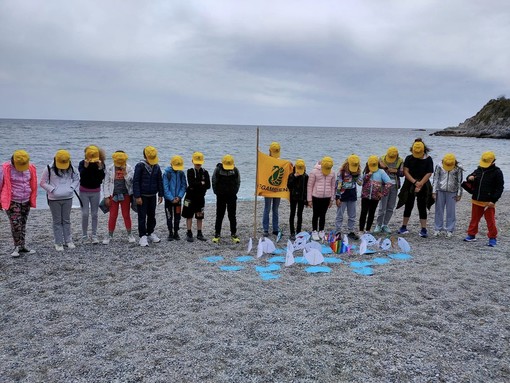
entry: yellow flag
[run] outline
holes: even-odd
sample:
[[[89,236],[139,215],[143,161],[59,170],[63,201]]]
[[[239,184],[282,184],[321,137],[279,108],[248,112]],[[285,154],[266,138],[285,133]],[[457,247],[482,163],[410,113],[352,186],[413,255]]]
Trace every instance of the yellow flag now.
[[[294,169],[290,161],[275,158],[258,151],[257,187],[257,195],[267,197],[289,199],[289,190],[287,186],[288,177]]]

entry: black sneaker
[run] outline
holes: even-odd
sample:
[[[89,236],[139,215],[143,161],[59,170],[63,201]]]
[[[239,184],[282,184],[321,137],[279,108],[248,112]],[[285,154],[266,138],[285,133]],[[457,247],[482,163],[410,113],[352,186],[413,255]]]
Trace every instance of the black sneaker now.
[[[278,236],[279,232],[280,231],[273,231],[272,234],[276,236]]]
[[[179,240],[181,239],[178,233],[176,232],[175,231],[173,238],[175,240]]]
[[[263,234],[264,237],[269,237],[269,233],[265,231]]]
[[[199,234],[198,232],[196,238],[201,241],[205,241],[207,240],[200,231]]]
[[[289,239],[293,241],[296,239],[295,234],[296,233],[291,233],[290,238]]]
[[[186,240],[189,242],[193,242],[194,241],[193,236],[191,232],[188,232],[186,236]]]
[[[174,235],[173,234],[169,234],[167,238],[168,241],[173,241],[174,239]]]

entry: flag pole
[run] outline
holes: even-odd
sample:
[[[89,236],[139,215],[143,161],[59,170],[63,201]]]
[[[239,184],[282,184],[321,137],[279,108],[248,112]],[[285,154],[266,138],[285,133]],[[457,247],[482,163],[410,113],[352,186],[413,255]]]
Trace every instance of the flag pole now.
[[[257,125],[256,136],[256,164],[255,185],[255,191],[254,212],[253,235],[254,241],[257,237],[257,203],[258,175],[258,158],[259,136],[259,128]]]

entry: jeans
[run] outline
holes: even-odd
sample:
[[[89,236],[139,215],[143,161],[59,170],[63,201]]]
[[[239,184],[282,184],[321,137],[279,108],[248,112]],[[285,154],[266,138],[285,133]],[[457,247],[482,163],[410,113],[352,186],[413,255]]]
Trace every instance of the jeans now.
[[[280,202],[280,198],[274,198],[264,197],[264,203],[265,201],[263,216],[263,228],[264,232],[269,232],[269,215],[272,207],[273,212],[272,221],[272,226],[273,232],[279,231],[279,220],[278,211]]]
[[[356,207],[357,201],[343,201],[337,209],[336,215],[335,226],[336,232],[341,232],[342,227],[343,223],[343,216],[346,209],[347,211],[348,220],[347,222],[348,232],[354,232],[354,228],[356,216]]]
[[[393,214],[397,199],[398,194],[398,190],[396,185],[392,185],[387,195],[383,196],[380,202],[377,220],[377,225],[381,226],[385,225],[387,226]]]
[[[139,237],[152,235],[156,225],[156,214],[157,196],[155,195],[153,196],[141,196],[142,200],[142,205],[138,205],[138,227]]]

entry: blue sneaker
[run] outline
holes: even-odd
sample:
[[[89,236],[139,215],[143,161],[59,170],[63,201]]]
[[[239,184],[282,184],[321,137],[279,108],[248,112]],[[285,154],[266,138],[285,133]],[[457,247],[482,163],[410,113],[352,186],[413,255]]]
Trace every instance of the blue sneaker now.
[[[420,237],[425,238],[429,237],[428,236],[428,233],[426,228],[421,228],[420,233],[419,232]]]
[[[398,230],[398,234],[407,234],[410,232],[408,231],[406,226],[400,226],[402,227]]]
[[[487,244],[487,245],[491,247],[495,247],[497,244],[497,239],[495,238],[490,238]]]
[[[470,235],[466,235],[468,236],[464,238],[464,241],[468,242],[472,242],[476,241],[476,240],[475,236]]]

